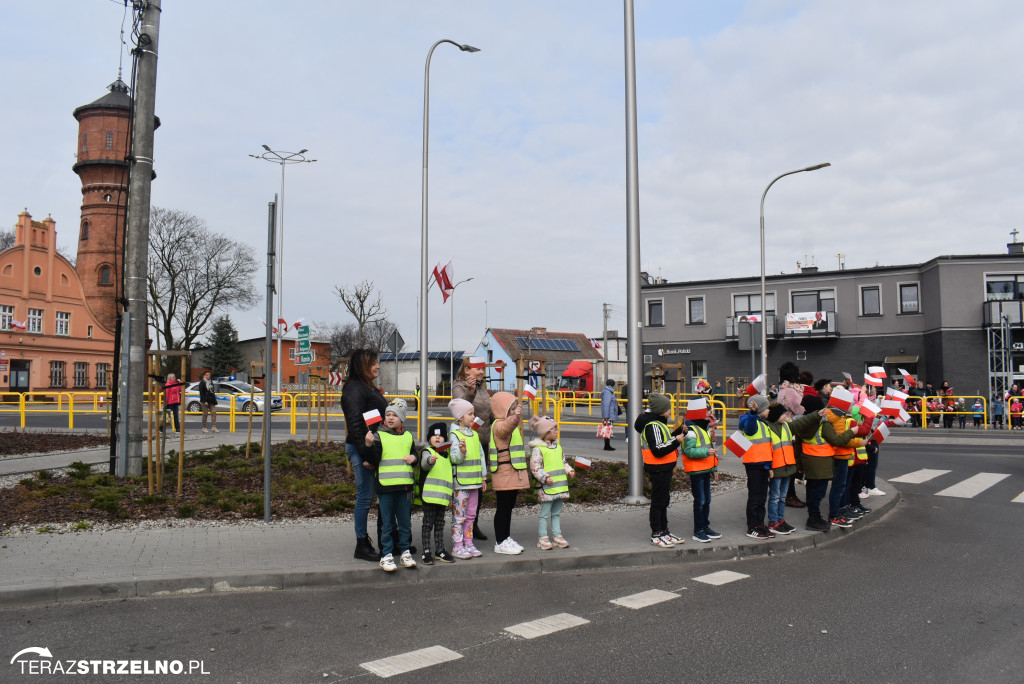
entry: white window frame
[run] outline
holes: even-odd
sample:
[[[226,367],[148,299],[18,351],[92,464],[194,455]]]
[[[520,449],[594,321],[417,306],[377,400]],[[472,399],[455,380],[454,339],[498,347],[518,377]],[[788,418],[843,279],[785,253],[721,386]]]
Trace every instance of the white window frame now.
[[[26,326],[26,332],[31,333],[42,334],[42,328],[44,309],[34,309],[30,308],[28,311],[28,316]]]
[[[707,319],[706,301],[704,295],[698,295],[694,296],[686,296],[686,321],[687,325],[706,325]],[[702,305],[702,319],[699,321],[695,321],[691,319],[691,302],[696,300],[700,300]]]
[[[664,327],[667,325],[666,318],[666,310],[664,297],[660,298],[649,298],[645,300],[645,306],[644,310],[645,320],[646,327]],[[650,320],[651,305],[655,303],[660,304],[662,320],[660,324],[655,324],[653,326]]]
[[[294,346],[289,348],[289,360],[294,360],[296,357],[296,349]]]
[[[13,305],[0,305],[0,331],[8,331],[12,330],[12,323],[15,309]]]
[[[71,316],[70,312],[63,312],[57,311],[55,317],[55,335],[66,336],[70,336],[70,322]]]
[[[901,281],[896,283],[897,297],[897,313],[900,315],[918,315],[922,313],[922,307],[923,301],[920,281]],[[902,288],[910,285],[916,286],[917,290],[917,311],[904,311],[903,307]]]
[[[883,296],[883,289],[881,283],[869,283],[858,286],[858,299],[859,315],[863,317],[880,317],[884,315]],[[879,312],[876,314],[866,314],[864,310],[863,290],[877,288],[878,294],[878,304]]]
[[[740,315],[749,315],[754,314],[760,316],[762,310],[752,311],[747,311],[740,314],[736,308],[736,297],[741,296],[749,297],[754,296],[760,297],[760,291],[754,292],[735,292],[731,294],[730,303],[733,317]],[[778,316],[777,304],[778,300],[777,294],[775,290],[766,290],[765,297],[765,315],[773,315]],[[773,298],[773,307],[767,307],[767,297]]]

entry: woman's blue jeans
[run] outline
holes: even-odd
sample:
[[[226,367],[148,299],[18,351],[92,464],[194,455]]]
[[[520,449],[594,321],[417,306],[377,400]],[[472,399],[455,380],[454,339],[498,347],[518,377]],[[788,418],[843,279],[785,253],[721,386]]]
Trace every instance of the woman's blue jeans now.
[[[359,453],[355,445],[346,443],[346,450],[354,474],[356,487],[356,498],[354,510],[355,533],[358,540],[368,537],[367,526],[368,513],[372,504],[375,484],[373,471],[363,466],[363,458]]]

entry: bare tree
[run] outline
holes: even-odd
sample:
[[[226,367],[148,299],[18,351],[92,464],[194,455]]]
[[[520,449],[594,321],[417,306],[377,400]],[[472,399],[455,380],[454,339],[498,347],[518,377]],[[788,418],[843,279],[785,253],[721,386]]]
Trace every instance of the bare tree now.
[[[345,287],[335,286],[335,293],[356,320],[357,341],[359,346],[364,346],[366,342],[366,330],[368,326],[374,323],[387,320],[387,311],[383,304],[382,298],[379,292],[376,292],[373,281],[364,281],[352,287]]]
[[[359,347],[356,325],[352,323],[343,324],[337,323],[315,322],[314,327],[319,338],[327,338],[330,345],[330,363],[332,371],[338,371],[341,358],[349,357],[353,351]]]
[[[388,344],[393,333],[397,330],[397,326],[388,320],[377,320],[365,326],[364,333],[364,342],[366,347],[373,349],[379,353],[388,349]]]
[[[149,298],[148,307],[150,324],[157,329],[166,349],[190,349],[194,341],[205,332],[215,313],[231,308],[249,309],[260,300],[252,281],[258,265],[251,246],[210,231],[204,220],[186,212],[153,207],[151,212],[148,287]]]
[[[9,230],[0,230],[0,251],[8,249],[15,245],[16,237],[16,232],[13,228]]]

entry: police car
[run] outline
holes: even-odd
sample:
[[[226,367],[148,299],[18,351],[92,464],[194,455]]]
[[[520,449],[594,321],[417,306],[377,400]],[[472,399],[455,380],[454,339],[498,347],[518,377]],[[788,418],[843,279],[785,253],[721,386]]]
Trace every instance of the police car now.
[[[213,380],[215,394],[217,398],[217,409],[226,412],[233,401],[237,412],[263,413],[264,409],[264,391],[245,382],[226,378],[218,378]],[[199,382],[193,382],[186,387],[185,396],[186,408],[187,412],[201,412],[201,406],[199,398]],[[271,412],[278,411],[283,408],[282,396],[274,394],[271,400]],[[250,391],[254,395],[250,399]]]

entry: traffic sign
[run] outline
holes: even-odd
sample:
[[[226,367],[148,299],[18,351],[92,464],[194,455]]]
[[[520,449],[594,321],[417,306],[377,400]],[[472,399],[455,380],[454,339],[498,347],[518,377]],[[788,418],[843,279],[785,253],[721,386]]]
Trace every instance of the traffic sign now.
[[[302,352],[311,351],[311,344],[309,338],[300,338],[297,345],[298,351]]]
[[[310,334],[310,327],[307,325],[302,325],[298,327],[298,339],[302,340],[303,339],[308,339]]]
[[[533,372],[539,372],[541,367],[541,362],[532,360],[528,362],[528,369]]]
[[[315,351],[311,351],[307,352],[299,352],[296,356],[296,365],[308,365],[312,363],[315,359]]]
[[[329,372],[327,380],[328,384],[337,386],[343,384],[343,374],[339,372]]]

